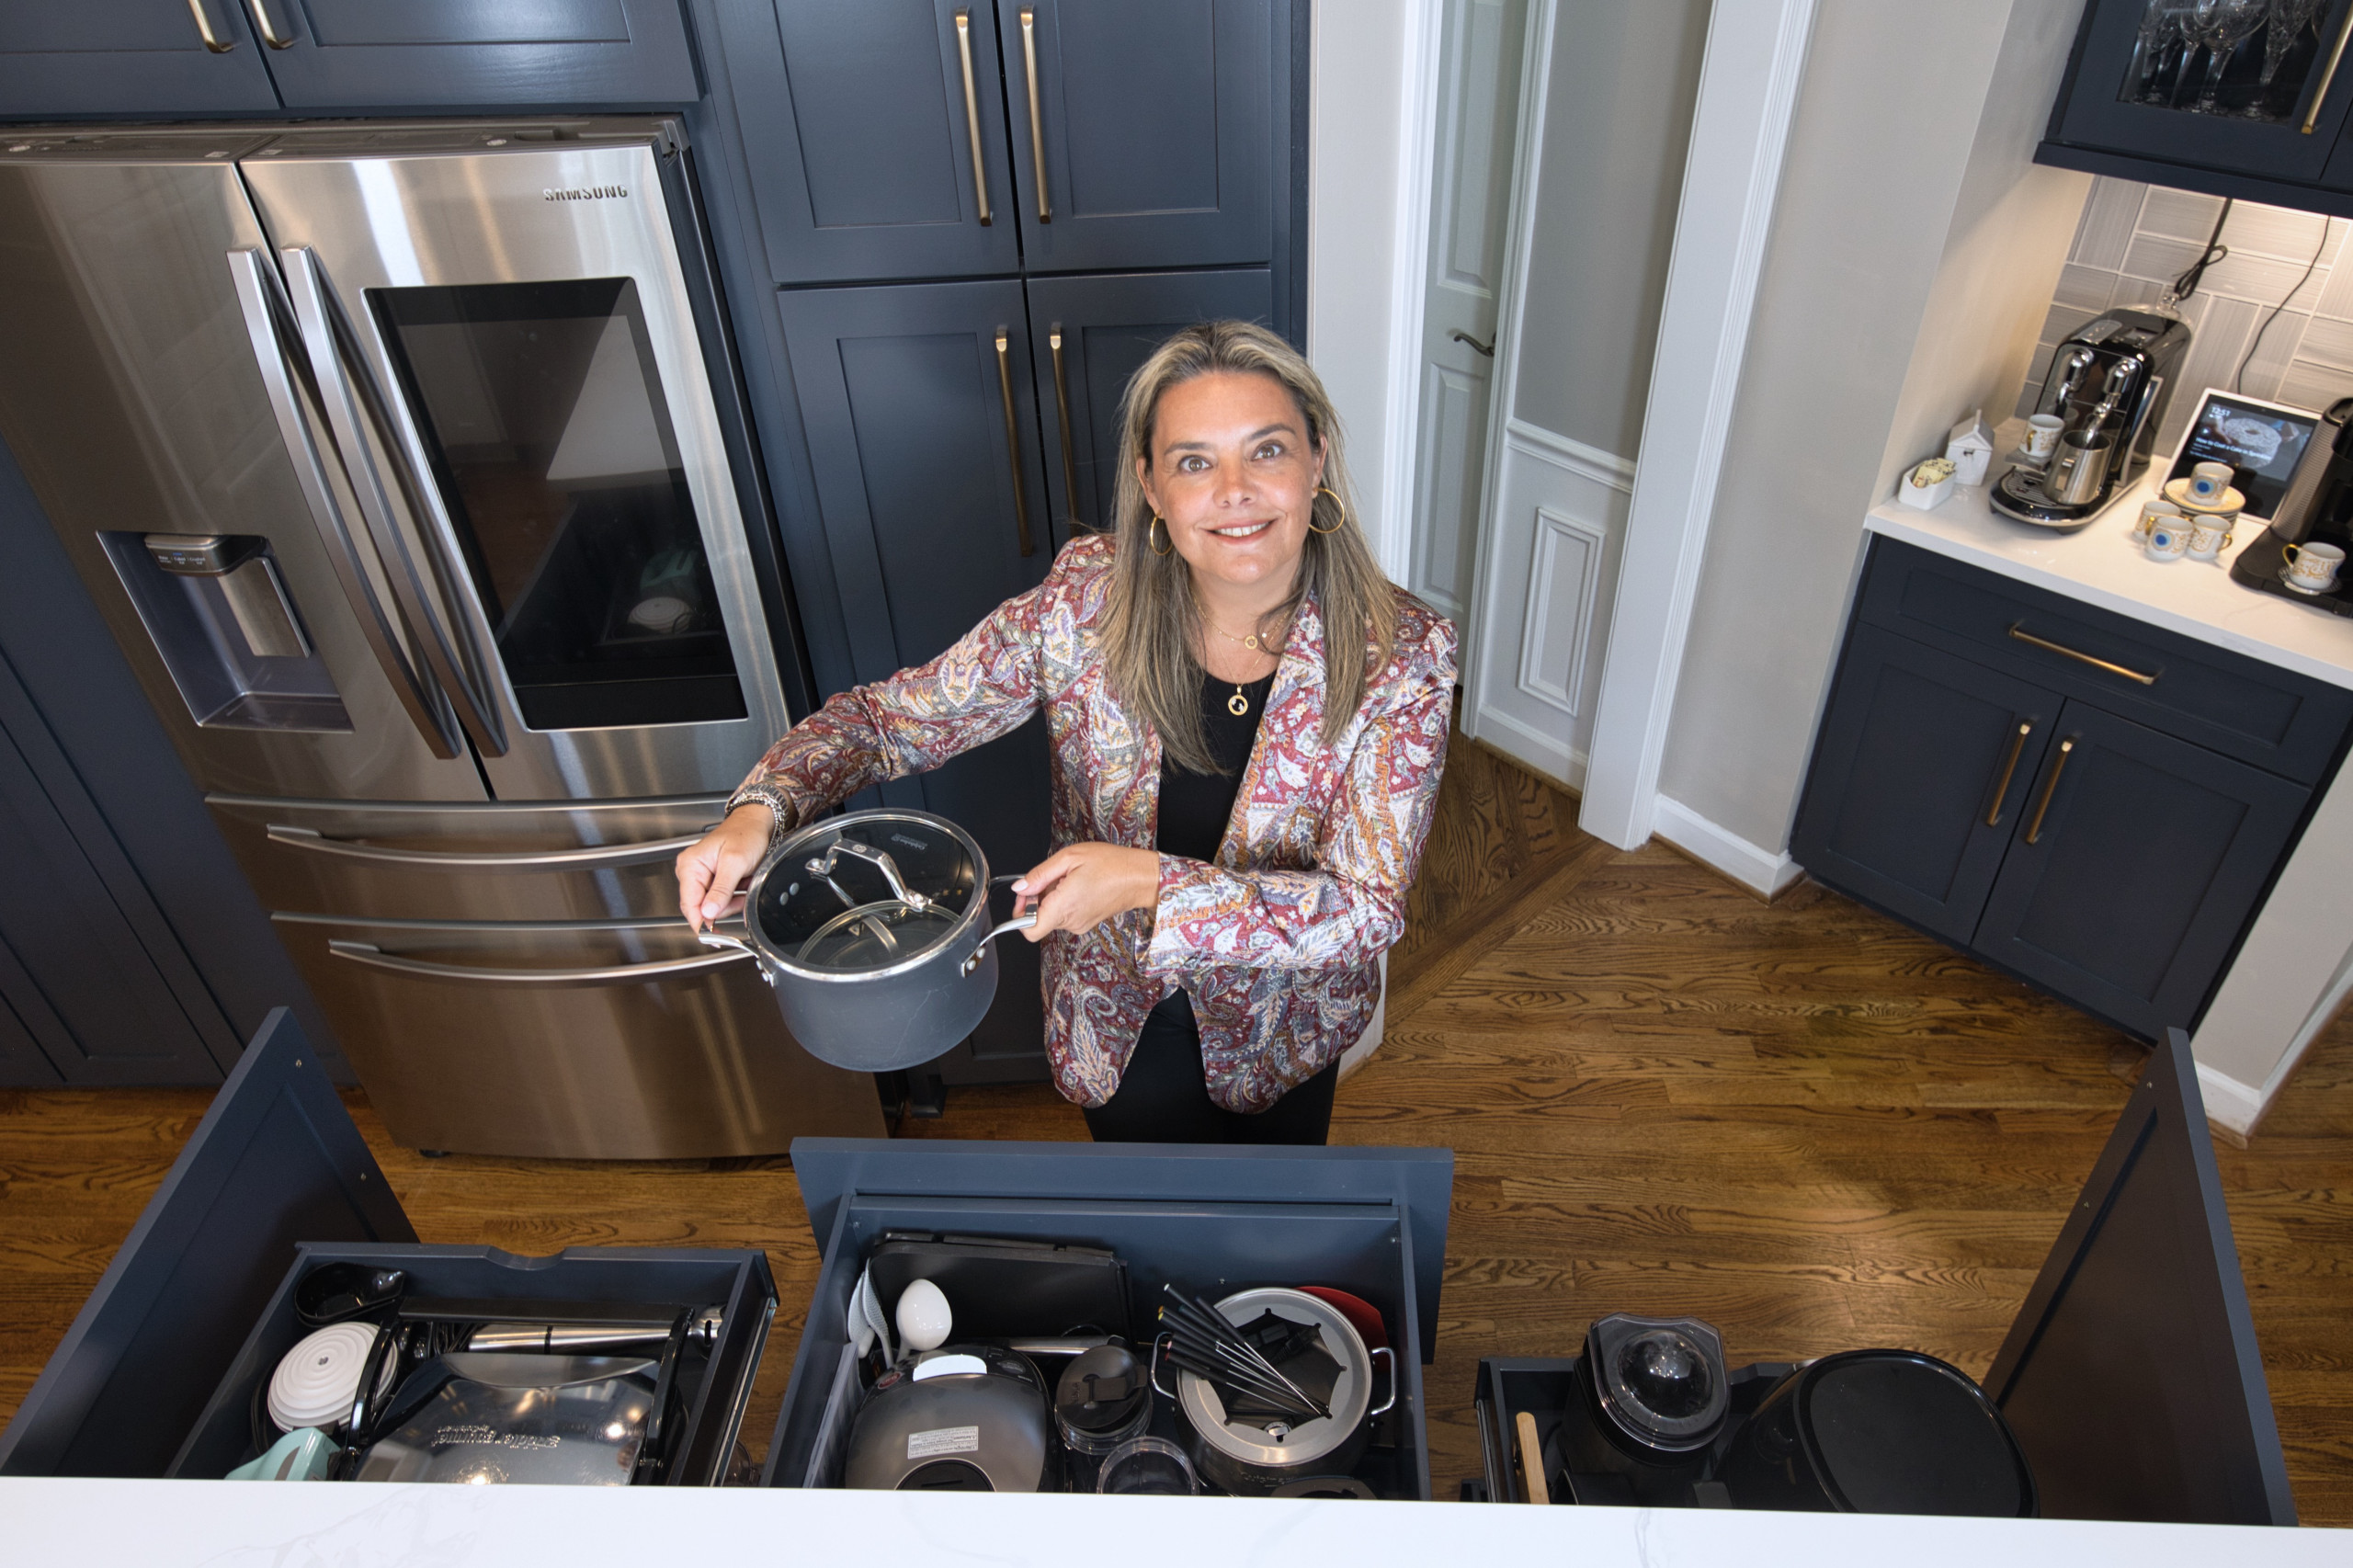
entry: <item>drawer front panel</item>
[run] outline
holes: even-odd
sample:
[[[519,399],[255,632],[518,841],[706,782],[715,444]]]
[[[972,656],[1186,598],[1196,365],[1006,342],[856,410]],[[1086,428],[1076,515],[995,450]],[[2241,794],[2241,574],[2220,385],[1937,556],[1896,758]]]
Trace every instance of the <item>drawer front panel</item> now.
[[[2125,716],[2143,724],[2309,785],[2326,775],[2353,712],[2353,693],[1893,540],[1876,540],[1857,617]]]

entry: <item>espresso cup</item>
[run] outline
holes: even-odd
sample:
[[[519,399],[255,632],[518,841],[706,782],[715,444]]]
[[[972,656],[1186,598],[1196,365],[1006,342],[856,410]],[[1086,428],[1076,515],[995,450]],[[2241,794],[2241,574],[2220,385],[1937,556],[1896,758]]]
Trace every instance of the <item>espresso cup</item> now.
[[[2024,445],[2027,455],[2038,460],[2047,460],[2054,454],[2064,422],[2058,415],[2039,414],[2029,417]]]
[[[2347,554],[2342,548],[2325,542],[2287,546],[2284,554],[2289,563],[2288,579],[2290,585],[2311,592],[2325,592],[2334,587]]]
[[[2230,542],[2236,515],[2209,514],[2191,519],[2189,525],[2190,536],[2187,553],[2190,559],[2213,562]]]
[[[2188,494],[2193,502],[2201,506],[2212,504],[2220,500],[2230,487],[2234,472],[2231,465],[2211,460],[2195,464],[2188,478]]]
[[[2152,525],[2162,518],[2178,521],[2184,517],[2179,508],[2169,502],[2160,499],[2154,499],[2143,503],[2131,535],[2133,544],[2145,548]]]
[[[2152,560],[2169,562],[2181,560],[2188,551],[2192,528],[2185,518],[2160,517],[2153,519],[2144,550]]]

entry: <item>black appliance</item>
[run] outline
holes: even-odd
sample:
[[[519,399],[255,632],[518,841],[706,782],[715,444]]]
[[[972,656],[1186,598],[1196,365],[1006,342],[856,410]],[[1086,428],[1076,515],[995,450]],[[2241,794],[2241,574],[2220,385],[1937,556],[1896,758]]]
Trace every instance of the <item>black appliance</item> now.
[[[1574,1372],[1575,1396],[1564,1413],[1546,1473],[1561,1475],[1576,1502],[1688,1506],[1694,1484],[1706,1477],[1711,1447],[1723,1430],[1731,1412],[1731,1382],[1721,1338],[1713,1327],[1695,1318],[1660,1319],[1617,1313],[1592,1323]]]
[[[2184,322],[2153,311],[2120,307],[2105,312],[2078,329],[2054,349],[2037,413],[2056,415],[2063,422],[2056,451],[2045,467],[2014,466],[1991,488],[1990,506],[1999,514],[2037,526],[2068,528],[2088,522],[2145,469],[2192,334]]]
[[[2299,460],[2268,529],[2241,549],[2230,565],[2232,576],[2242,585],[2342,615],[2353,615],[2353,600],[2342,574],[2336,586],[2317,594],[2290,588],[2285,581],[2288,547],[2322,541],[2353,552],[2353,397],[2336,402],[2325,414]]]
[[[1060,1488],[1060,1448],[1049,1415],[1046,1386],[1035,1365],[1017,1351],[967,1343],[925,1353],[911,1364],[891,1368],[879,1378],[851,1428],[841,1484],[855,1489],[1035,1492]]]

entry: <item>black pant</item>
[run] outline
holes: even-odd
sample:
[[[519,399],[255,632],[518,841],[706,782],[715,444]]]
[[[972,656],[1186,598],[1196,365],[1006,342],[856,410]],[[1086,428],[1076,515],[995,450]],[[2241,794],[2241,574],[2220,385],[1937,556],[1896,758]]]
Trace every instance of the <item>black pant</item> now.
[[[1235,1113],[1216,1105],[1208,1095],[1198,1027],[1188,994],[1180,989],[1160,1003],[1146,1018],[1120,1085],[1107,1104],[1084,1112],[1095,1142],[1293,1144],[1320,1145],[1325,1143],[1339,1066],[1336,1060],[1260,1113]]]

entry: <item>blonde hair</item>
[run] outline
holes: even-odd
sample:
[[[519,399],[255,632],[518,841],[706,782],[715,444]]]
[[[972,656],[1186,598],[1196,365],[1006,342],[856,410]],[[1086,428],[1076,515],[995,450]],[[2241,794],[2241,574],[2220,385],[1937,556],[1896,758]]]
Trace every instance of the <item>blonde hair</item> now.
[[[1325,708],[1319,740],[1327,747],[1338,738],[1362,704],[1370,677],[1392,656],[1397,634],[1396,598],[1358,524],[1335,410],[1316,373],[1299,352],[1273,332],[1248,323],[1225,319],[1186,327],[1159,347],[1132,375],[1123,396],[1114,514],[1115,560],[1105,627],[1109,681],[1121,700],[1147,719],[1161,736],[1165,755],[1196,774],[1220,771],[1209,749],[1200,711],[1201,663],[1193,652],[1202,621],[1188,565],[1177,552],[1157,553],[1151,541],[1153,512],[1137,472],[1140,457],[1149,463],[1158,403],[1169,387],[1215,372],[1265,375],[1288,391],[1305,423],[1310,446],[1323,454],[1323,488],[1314,496],[1299,573],[1280,615],[1291,625],[1302,602],[1313,599],[1324,627]]]

